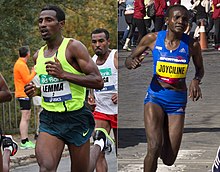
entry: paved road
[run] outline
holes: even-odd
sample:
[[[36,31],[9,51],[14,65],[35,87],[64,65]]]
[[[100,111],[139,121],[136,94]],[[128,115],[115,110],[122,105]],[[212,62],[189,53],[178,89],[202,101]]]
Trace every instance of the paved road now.
[[[30,163],[29,165],[18,167],[14,169],[11,170],[11,172],[37,172],[39,171],[39,167],[37,163]],[[110,155],[106,155],[106,157],[108,164],[109,172],[116,172],[117,170],[117,166],[116,162],[117,163],[115,155],[115,151],[113,151]],[[58,168],[57,172],[70,172],[70,159],[68,155],[67,157],[63,157],[61,160],[59,165]]]
[[[185,124],[184,133],[180,150],[175,164],[170,167],[164,166],[160,160],[159,161],[158,172],[169,172],[173,171],[178,172],[178,171],[189,172],[206,172],[210,171],[214,158],[215,158],[217,149],[220,144],[220,82],[219,78],[220,68],[220,52],[211,49],[206,52],[203,52],[205,71],[205,76],[202,82],[203,82],[201,86],[203,94],[203,99],[196,102],[188,101]],[[120,172],[136,172],[143,171],[143,160],[146,153],[146,149],[147,143],[144,129],[143,116],[143,101],[147,87],[151,79],[152,73],[152,58],[150,54],[144,61],[141,67],[135,70],[127,70],[124,66],[125,58],[129,53],[120,49],[119,54],[119,123],[119,147],[118,170]],[[188,84],[194,75],[194,70],[192,62],[191,62],[187,78],[187,82]]]

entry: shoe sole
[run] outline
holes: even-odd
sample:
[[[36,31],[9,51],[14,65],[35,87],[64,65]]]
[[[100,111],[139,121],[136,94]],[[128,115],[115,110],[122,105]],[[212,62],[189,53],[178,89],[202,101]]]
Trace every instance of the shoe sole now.
[[[220,160],[218,160],[220,157],[218,157],[219,155],[220,149],[220,145],[217,151],[216,156],[216,157],[212,166],[212,172],[214,172],[216,167],[217,170],[220,166],[220,163],[218,161]]]
[[[19,147],[20,149],[25,150],[32,149],[36,149],[34,148],[29,148]]]

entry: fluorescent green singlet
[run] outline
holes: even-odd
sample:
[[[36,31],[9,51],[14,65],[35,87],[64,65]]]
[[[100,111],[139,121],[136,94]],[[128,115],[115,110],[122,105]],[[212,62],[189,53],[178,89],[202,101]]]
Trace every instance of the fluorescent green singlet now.
[[[56,78],[50,75],[46,72],[46,67],[45,62],[50,61],[55,61],[54,58],[56,56],[50,57],[44,57],[44,50],[46,47],[46,45],[39,50],[35,68],[36,72],[40,79],[42,101],[41,106],[45,109],[49,111],[58,112],[63,112],[77,110],[83,107],[85,99],[85,95],[86,91],[85,87],[80,86],[69,82],[68,81]],[[57,58],[60,62],[64,71],[78,75],[85,75],[75,69],[67,62],[65,54],[67,46],[71,38],[64,38],[58,50],[57,57]]]

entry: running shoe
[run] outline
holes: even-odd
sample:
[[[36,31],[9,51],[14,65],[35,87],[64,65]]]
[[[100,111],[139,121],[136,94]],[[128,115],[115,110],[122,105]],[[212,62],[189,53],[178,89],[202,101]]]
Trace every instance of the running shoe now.
[[[34,149],[35,148],[35,144],[33,142],[29,141],[24,144],[22,142],[20,145],[21,150],[22,149]]]
[[[14,141],[11,135],[7,135],[3,136],[2,142],[3,152],[5,149],[9,149],[11,152],[10,156],[13,156],[17,153],[18,147],[17,143]]]
[[[216,157],[212,166],[212,172],[220,172],[220,145],[217,151]]]
[[[123,48],[123,50],[131,51],[131,47],[130,49],[129,46],[124,45]]]
[[[94,141],[97,140],[103,139],[104,143],[104,147],[102,151],[108,154],[110,154],[112,151],[114,144],[114,143],[113,139],[112,139],[104,128],[96,128],[95,131],[95,133],[93,137]]]

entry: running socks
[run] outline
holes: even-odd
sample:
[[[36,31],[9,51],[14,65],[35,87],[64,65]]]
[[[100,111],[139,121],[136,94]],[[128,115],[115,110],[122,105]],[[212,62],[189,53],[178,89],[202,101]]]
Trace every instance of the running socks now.
[[[101,138],[100,140],[96,140],[94,141],[94,145],[96,145],[100,146],[101,150],[102,151],[104,147],[104,140]]]
[[[21,142],[23,144],[24,144],[30,140],[27,138],[26,139],[22,139]]]

